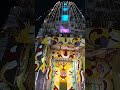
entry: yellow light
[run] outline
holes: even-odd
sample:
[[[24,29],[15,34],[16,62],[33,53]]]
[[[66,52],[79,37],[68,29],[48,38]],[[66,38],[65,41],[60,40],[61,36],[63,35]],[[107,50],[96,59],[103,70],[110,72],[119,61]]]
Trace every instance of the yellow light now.
[[[45,58],[44,56],[41,60],[42,60],[42,64],[44,62]]]

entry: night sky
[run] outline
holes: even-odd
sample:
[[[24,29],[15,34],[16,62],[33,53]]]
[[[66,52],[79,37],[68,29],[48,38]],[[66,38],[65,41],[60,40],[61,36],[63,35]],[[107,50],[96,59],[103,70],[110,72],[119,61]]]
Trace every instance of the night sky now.
[[[47,15],[49,13],[47,11],[53,7],[58,1],[64,1],[66,0],[42,0],[42,3],[41,0],[36,0],[36,5],[35,6],[36,14],[35,12],[36,18],[40,16],[44,16],[43,17]],[[78,7],[78,8],[82,10],[84,14],[85,6],[85,0],[67,0],[67,1],[71,1],[75,2],[75,3]]]
[[[75,3],[77,5],[80,10],[82,10],[83,15],[84,15],[85,9],[85,0],[42,0],[42,3],[41,0],[36,0],[35,11],[35,17],[38,18],[39,18],[40,15],[41,17],[37,23],[36,25],[37,27],[36,28],[36,32],[38,32],[38,30],[41,26],[42,22],[43,24],[44,19],[47,15],[48,14],[48,10],[49,10],[59,1],[71,1]]]
[[[16,6],[16,4],[15,0],[2,0],[0,3],[0,27],[2,27],[2,26],[5,22],[5,21],[7,18],[10,8],[14,6],[15,4]]]
[[[63,0],[35,0],[35,17],[38,18],[39,16],[43,16],[42,17],[38,23],[41,24],[43,21],[45,17],[48,13],[48,9],[49,11],[55,4],[56,3],[59,1],[65,1]],[[10,9],[11,8],[15,6],[16,5],[16,1],[14,0],[2,0],[2,2],[0,4],[1,4],[0,7],[0,27],[2,27],[2,26],[5,22],[8,16]],[[68,1],[72,1],[76,3],[76,4],[83,12],[83,14],[85,9],[83,8],[85,8],[84,5],[85,7],[84,0],[66,0]]]
[[[47,10],[48,10],[54,6],[56,2],[57,3],[59,1],[65,1],[63,0],[42,0],[42,3],[41,0],[36,0],[36,4],[35,7],[36,5],[37,14],[43,15],[42,14]],[[67,0],[70,1],[76,2],[75,3],[80,9],[84,9],[85,2],[84,4],[84,1],[86,0]],[[39,13],[38,14],[38,12],[39,12]]]

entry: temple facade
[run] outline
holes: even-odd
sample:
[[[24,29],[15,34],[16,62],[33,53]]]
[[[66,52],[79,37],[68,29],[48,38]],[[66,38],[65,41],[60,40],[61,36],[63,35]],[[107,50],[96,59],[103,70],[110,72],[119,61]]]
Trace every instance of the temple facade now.
[[[78,8],[75,4],[76,3],[66,1],[62,2],[58,1],[60,2],[57,2],[46,17],[43,24],[42,23],[42,28],[39,30],[38,35],[36,38],[36,47],[35,49],[36,53],[35,57],[36,71],[36,80],[35,82],[36,86],[36,90],[84,90],[85,88],[85,80],[84,76],[85,66],[85,41],[84,37],[85,23],[85,19],[84,17]]]

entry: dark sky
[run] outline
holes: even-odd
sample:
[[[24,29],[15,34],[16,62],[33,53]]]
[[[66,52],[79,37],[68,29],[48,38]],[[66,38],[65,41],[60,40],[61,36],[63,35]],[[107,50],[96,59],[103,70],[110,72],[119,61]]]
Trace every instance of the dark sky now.
[[[39,30],[40,27],[41,29],[41,25],[43,22],[45,17],[47,16],[48,12],[47,11],[51,9],[58,1],[71,1],[75,3],[78,7],[80,9],[84,12],[82,12],[84,15],[85,5],[85,0],[42,0],[42,3],[41,0],[36,0],[35,10],[36,12],[35,13],[35,17],[38,18],[40,16],[42,16],[42,18],[40,18],[36,25],[36,34],[34,35],[37,35],[37,33]]]
[[[83,14],[84,14],[85,6],[85,0],[42,0],[42,3],[41,0],[36,0],[35,10],[36,11],[35,14],[36,18],[40,17],[38,16],[43,16],[41,17],[43,18],[39,19],[38,26],[40,26],[43,22],[44,19],[48,13],[47,11],[51,9],[58,1],[71,1],[75,3],[78,7],[80,9],[81,9]]]
[[[10,8],[14,6],[15,4],[15,0],[2,0],[0,3],[0,28],[4,23],[6,18],[7,18]]]
[[[39,16],[39,15],[43,16],[44,13],[55,5],[55,3],[57,3],[59,1],[64,1],[66,0],[42,0],[42,3],[41,0],[36,0],[36,6],[35,4],[36,8],[36,15]],[[75,2],[75,3],[82,11],[83,9],[83,13],[84,11],[85,6],[84,8],[85,4],[84,1],[86,0],[67,0],[67,1],[71,1]]]
[[[63,0],[35,0],[35,4],[36,2],[35,7],[35,12],[36,10],[35,15],[36,18],[40,16],[44,17],[43,18],[42,21],[47,14],[48,14],[47,11],[54,6],[56,2],[61,1],[65,1]],[[14,0],[2,0],[2,2],[0,4],[0,27],[5,23],[5,19],[6,20],[9,13],[10,8],[15,6],[16,5],[16,1]],[[75,2],[78,7],[82,10],[83,10],[84,13],[84,7],[85,3],[84,5],[84,0],[68,0],[66,1],[71,1]]]

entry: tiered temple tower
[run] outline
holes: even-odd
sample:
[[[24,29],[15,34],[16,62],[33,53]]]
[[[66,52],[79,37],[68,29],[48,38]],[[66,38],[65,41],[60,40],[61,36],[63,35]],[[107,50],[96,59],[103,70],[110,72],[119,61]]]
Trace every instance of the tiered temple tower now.
[[[36,90],[84,90],[85,88],[84,72],[85,70],[85,53],[84,55],[85,49],[85,41],[84,37],[85,23],[85,19],[84,17],[78,8],[75,4],[76,3],[66,1],[62,2],[58,1],[60,2],[57,2],[46,17],[43,24],[41,29],[39,31],[38,35],[36,39],[36,50],[35,48],[36,53],[35,57],[36,69],[36,82],[35,80],[36,86]]]

